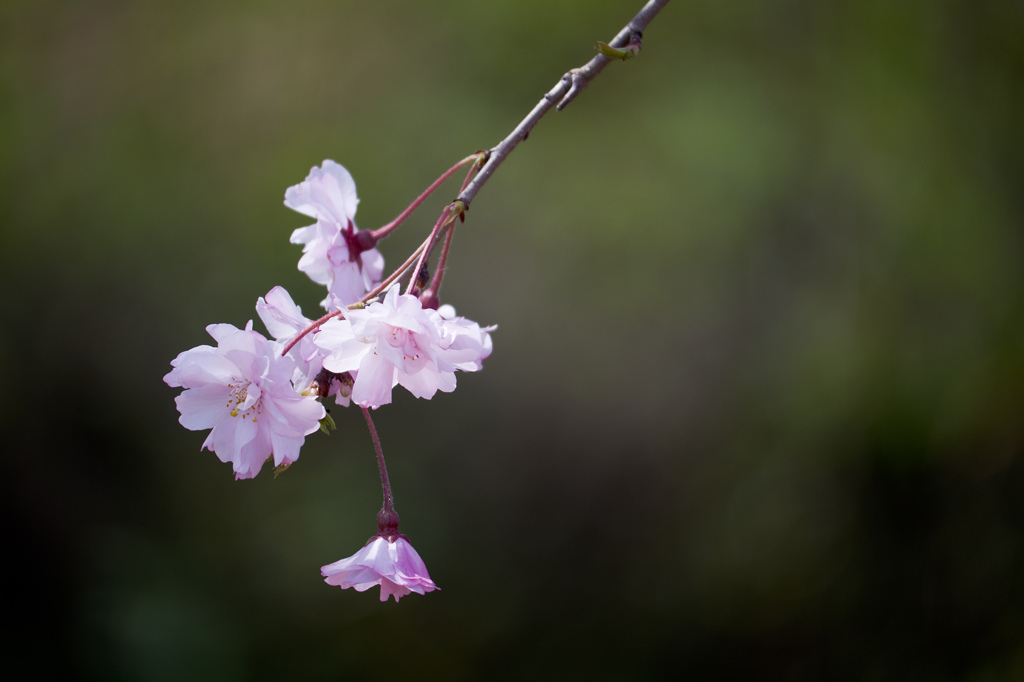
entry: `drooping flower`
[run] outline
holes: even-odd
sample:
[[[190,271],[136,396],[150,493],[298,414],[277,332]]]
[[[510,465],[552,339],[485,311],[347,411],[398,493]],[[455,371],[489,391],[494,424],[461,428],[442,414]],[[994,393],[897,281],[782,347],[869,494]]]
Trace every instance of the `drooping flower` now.
[[[216,348],[205,345],[180,353],[171,363],[173,370],[163,378],[169,386],[186,388],[175,400],[180,414],[179,423],[191,430],[212,429],[202,447],[214,451],[221,461],[232,463],[236,479],[247,479],[256,475],[266,460],[272,457],[275,466],[289,464],[297,459],[305,437],[319,428],[319,420],[325,416],[325,409],[314,397],[300,393],[292,383],[298,366],[292,356],[281,356],[282,344],[272,342],[253,330],[251,320],[243,331],[229,324],[210,324],[206,330],[218,343]]]
[[[438,589],[430,577],[423,561],[404,535],[388,538],[378,535],[352,556],[322,567],[321,571],[326,583],[345,589],[351,587],[360,592],[380,584],[380,600],[384,603],[392,594],[397,602],[401,597],[412,593],[423,594]]]
[[[399,383],[417,397],[430,399],[437,391],[450,392],[456,387],[455,370],[476,371],[491,349],[489,333],[470,321],[446,322],[436,311],[424,309],[416,296],[400,294],[397,286],[390,290],[383,301],[373,303],[363,309],[347,311],[344,319],[333,319],[323,324],[314,341],[326,353],[323,362],[325,368],[333,372],[356,372],[352,395],[352,401],[363,407],[376,408],[391,402],[393,387]]]
[[[325,160],[322,167],[313,167],[305,181],[286,190],[284,205],[317,220],[315,224],[294,230],[290,242],[305,245],[297,267],[317,283],[327,285],[329,293],[323,304],[331,310],[358,301],[382,276],[384,264],[383,257],[372,244],[367,233],[362,236],[353,223],[358,202],[354,180],[344,167],[330,160]]]

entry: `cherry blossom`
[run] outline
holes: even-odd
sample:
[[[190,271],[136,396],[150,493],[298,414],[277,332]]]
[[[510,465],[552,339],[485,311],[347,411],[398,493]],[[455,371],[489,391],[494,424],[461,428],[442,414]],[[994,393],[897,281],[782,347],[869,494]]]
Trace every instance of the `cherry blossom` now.
[[[256,306],[256,310],[271,336],[280,342],[287,342],[308,327],[312,321],[302,315],[301,308],[295,304],[289,293],[282,287],[276,286],[267,293],[266,297],[259,297]],[[289,352],[296,358],[296,374],[293,378],[293,382],[296,386],[309,385],[322,367],[320,354],[311,337],[307,335]]]
[[[212,429],[202,446],[214,452],[222,462],[232,463],[236,479],[247,479],[256,475],[266,460],[272,457],[275,466],[289,464],[297,459],[305,437],[319,428],[319,420],[325,416],[325,408],[313,397],[300,393],[292,383],[297,367],[294,357],[281,355],[282,344],[272,342],[253,330],[251,320],[243,331],[229,324],[210,324],[206,329],[218,344],[216,348],[202,345],[179,354],[171,363],[173,370],[163,378],[169,386],[186,388],[175,400],[183,427],[192,430]]]
[[[314,343],[312,334],[306,334],[289,352],[296,358],[296,368],[292,381],[297,388],[315,386],[317,394],[323,397],[334,396],[337,404],[347,407],[350,403],[351,388],[353,381],[351,376],[341,376],[322,369],[322,352]],[[312,321],[302,315],[301,310],[293,301],[290,295],[283,287],[276,286],[264,297],[259,298],[256,307],[257,312],[272,336],[278,341],[286,342],[308,329]]]
[[[450,392],[456,387],[455,370],[476,371],[491,350],[489,331],[461,318],[457,321],[445,321],[436,311],[424,309],[416,296],[399,293],[398,287],[393,287],[382,302],[372,303],[364,309],[347,311],[344,319],[332,319],[322,326],[314,341],[325,353],[323,367],[333,372],[356,372],[351,401],[363,407],[376,408],[391,402],[393,386],[400,384],[417,397],[430,399],[437,391]]]
[[[482,361],[491,355],[493,348],[490,332],[498,329],[496,325],[481,328],[479,324],[464,317],[457,316],[453,306],[446,304],[436,310],[436,315],[441,318],[439,325],[442,331],[443,349],[440,354],[441,362],[463,371],[478,371],[482,369]]]
[[[390,538],[377,535],[354,555],[322,567],[321,571],[326,583],[345,589],[351,587],[360,592],[380,584],[380,601],[385,602],[392,594],[397,602],[401,597],[412,593],[423,594],[438,589],[429,576],[424,563],[405,535]]]
[[[342,166],[328,159],[323,162],[322,168],[313,166],[305,181],[286,190],[284,204],[290,208],[316,219],[316,224],[294,230],[290,242],[305,245],[297,267],[317,283],[327,285],[329,293],[324,302],[324,307],[336,309],[359,300],[382,276],[384,264],[383,257],[373,245],[374,240],[366,233],[360,233],[353,223],[358,200],[354,181],[350,173]]]

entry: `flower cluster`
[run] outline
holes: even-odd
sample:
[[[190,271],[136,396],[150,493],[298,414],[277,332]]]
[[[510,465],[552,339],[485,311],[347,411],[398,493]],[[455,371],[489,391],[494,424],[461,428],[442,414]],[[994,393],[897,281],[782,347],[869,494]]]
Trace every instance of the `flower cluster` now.
[[[279,470],[297,460],[306,436],[335,426],[321,402],[331,396],[337,405],[361,407],[374,438],[385,489],[385,514],[394,521],[354,556],[322,568],[328,583],[361,591],[379,583],[382,600],[436,589],[417,553],[398,530],[382,455],[369,412],[391,402],[394,387],[400,385],[417,397],[431,399],[437,391],[450,392],[456,387],[455,371],[478,371],[493,349],[490,334],[494,329],[457,316],[450,305],[439,305],[438,295],[454,219],[438,222],[427,241],[404,266],[383,281],[384,259],[375,246],[409,214],[423,197],[391,224],[375,232],[357,230],[354,220],[359,199],[350,172],[329,159],[285,193],[285,205],[317,221],[292,233],[291,242],[304,246],[297,268],[328,289],[321,304],[328,313],[316,321],[306,318],[285,288],[275,287],[257,301],[256,311],[273,340],[253,330],[251,320],[243,330],[224,323],[206,327],[218,346],[199,346],[178,355],[164,381],[171,386],[185,389],[176,399],[181,424],[189,430],[211,430],[202,447],[213,451],[221,461],[232,464],[236,479],[252,479],[269,459]],[[425,289],[425,259],[444,234],[445,246],[433,282]],[[447,173],[473,160],[475,169],[482,157],[472,156]],[[404,279],[409,281],[405,294],[400,290]]]
[[[491,351],[490,328],[484,328],[463,318],[445,319],[437,311],[423,308],[418,297],[399,293],[397,287],[389,291],[383,302],[376,302],[363,309],[349,311],[343,319],[333,319],[324,324],[314,341],[323,354],[323,367],[334,373],[349,372],[354,378],[352,400],[360,406],[376,408],[391,402],[393,386],[401,385],[417,397],[430,399],[437,391],[450,392],[456,387],[455,370],[477,371]]]

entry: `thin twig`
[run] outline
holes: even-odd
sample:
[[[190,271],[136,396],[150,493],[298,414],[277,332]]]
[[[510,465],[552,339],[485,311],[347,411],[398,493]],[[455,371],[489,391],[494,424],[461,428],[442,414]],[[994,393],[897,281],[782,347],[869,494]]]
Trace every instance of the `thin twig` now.
[[[598,54],[586,64],[565,74],[555,86],[544,96],[527,116],[498,146],[492,149],[489,160],[457,198],[468,208],[478,192],[497,168],[520,142],[525,139],[539,120],[552,108],[562,109],[574,99],[583,88],[612,60],[603,54]],[[654,17],[668,2],[668,0],[650,0],[641,10],[615,37],[609,44],[612,48],[621,48],[628,44],[632,37],[639,36]]]

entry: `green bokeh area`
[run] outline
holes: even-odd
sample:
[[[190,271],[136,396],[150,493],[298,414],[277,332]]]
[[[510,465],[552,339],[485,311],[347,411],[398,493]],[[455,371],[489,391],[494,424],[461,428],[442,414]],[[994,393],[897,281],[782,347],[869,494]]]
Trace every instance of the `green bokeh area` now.
[[[442,298],[476,321],[500,324],[483,373],[460,375],[458,390],[423,402],[403,392],[376,414],[403,525],[442,591],[392,602],[323,585],[318,567],[354,553],[374,532],[380,494],[372,447],[358,411],[335,409],[336,433],[308,437],[301,459],[285,475],[241,482],[176,421],[175,392],[160,381],[175,354],[208,341],[204,325],[253,319],[255,298],[283,284],[311,316],[323,292],[294,267],[300,252],[287,238],[305,219],[282,206],[283,192],[328,157],[348,167],[358,183],[360,228],[382,226],[455,160],[498,143],[567,69],[582,64],[639,9],[640,2],[529,1],[63,2],[16,0],[0,4],[0,273],[6,304],[0,351],[6,462],[8,670],[102,680],[394,679],[831,679],[1024,680],[1024,4],[1006,1],[672,2],[649,26],[639,58],[610,65],[569,108],[546,117],[482,190],[456,235]],[[458,189],[453,183],[380,246],[389,265],[401,263]]]

